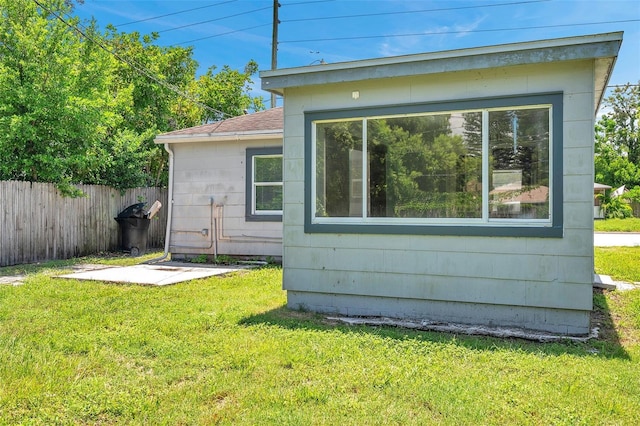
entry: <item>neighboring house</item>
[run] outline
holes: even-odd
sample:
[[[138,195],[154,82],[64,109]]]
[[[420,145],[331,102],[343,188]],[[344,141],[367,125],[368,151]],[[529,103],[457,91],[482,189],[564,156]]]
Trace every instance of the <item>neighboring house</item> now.
[[[607,185],[598,183],[594,183],[594,219],[604,219],[604,212],[601,206],[602,202],[602,197],[605,197],[606,191],[611,189],[612,187]]]
[[[460,323],[519,327],[580,336],[590,332],[593,273],[593,161],[594,121],[622,41],[622,33],[605,34],[267,71],[261,72],[262,88],[284,96],[284,196],[283,283],[289,307],[336,314],[422,319]]]
[[[162,134],[156,137],[155,142],[164,145],[170,155],[170,199],[172,210],[168,222],[169,230],[169,250],[173,259],[190,258],[205,255],[209,258],[224,255],[258,258],[282,258],[282,156],[283,114],[281,107],[233,118],[219,122]]]

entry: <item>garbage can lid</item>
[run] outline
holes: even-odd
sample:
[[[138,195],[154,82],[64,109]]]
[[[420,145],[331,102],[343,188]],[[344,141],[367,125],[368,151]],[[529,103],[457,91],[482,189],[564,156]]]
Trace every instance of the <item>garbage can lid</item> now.
[[[119,214],[117,218],[145,218],[144,207],[147,203],[137,203],[132,205],[131,205],[126,208]]]

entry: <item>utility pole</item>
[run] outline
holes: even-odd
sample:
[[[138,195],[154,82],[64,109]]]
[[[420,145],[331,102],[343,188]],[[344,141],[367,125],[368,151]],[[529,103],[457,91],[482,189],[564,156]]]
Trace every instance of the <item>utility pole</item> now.
[[[274,0],[273,5],[273,19],[272,42],[272,51],[271,66],[271,70],[277,70],[277,61],[278,39],[278,23],[279,25],[278,11],[280,4],[278,0]],[[271,108],[276,107],[276,94],[271,92]]]

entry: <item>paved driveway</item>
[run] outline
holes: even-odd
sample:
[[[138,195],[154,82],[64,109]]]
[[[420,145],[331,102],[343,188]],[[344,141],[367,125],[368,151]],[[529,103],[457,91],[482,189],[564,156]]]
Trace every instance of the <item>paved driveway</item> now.
[[[594,234],[594,246],[604,247],[605,246],[640,246],[640,233],[616,233],[610,232],[606,233],[596,232]]]

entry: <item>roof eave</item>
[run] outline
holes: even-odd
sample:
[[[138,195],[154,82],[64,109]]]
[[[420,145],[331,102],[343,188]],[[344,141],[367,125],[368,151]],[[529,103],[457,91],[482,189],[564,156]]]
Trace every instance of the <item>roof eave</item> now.
[[[622,41],[622,32],[600,34],[476,48],[348,62],[264,71],[260,72],[262,89],[282,95],[287,88],[367,80],[485,69],[489,68],[590,59],[599,61],[600,77],[596,79],[596,92],[595,107],[597,111],[612,70]]]
[[[283,136],[283,130],[268,132],[252,132],[232,133],[210,134],[212,133],[177,135],[158,135],[154,140],[155,144],[176,143],[194,143],[217,142],[255,141],[256,140],[282,140]]]

